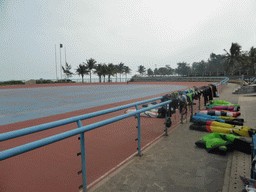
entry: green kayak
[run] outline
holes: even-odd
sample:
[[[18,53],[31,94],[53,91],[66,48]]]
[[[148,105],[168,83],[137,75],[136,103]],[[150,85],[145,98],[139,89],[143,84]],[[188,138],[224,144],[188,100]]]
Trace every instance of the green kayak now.
[[[212,100],[214,101],[210,101],[210,105],[221,106],[235,106],[240,108],[240,105],[236,104],[233,104],[230,102],[222,100]]]

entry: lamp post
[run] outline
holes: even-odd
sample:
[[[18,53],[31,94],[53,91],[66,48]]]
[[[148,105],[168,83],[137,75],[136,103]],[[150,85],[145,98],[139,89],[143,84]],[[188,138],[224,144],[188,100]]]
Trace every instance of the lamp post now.
[[[60,44],[60,69],[61,79],[62,81],[62,68],[61,55],[61,49],[63,46],[64,45]]]
[[[58,80],[57,71],[57,56],[56,47],[56,43],[55,46],[55,58],[56,72],[56,82]]]

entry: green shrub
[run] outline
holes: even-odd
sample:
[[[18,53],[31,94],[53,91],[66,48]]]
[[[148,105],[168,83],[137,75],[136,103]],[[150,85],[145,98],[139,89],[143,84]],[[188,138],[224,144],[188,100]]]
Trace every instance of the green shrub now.
[[[11,85],[15,85],[26,84],[22,81],[13,80],[9,81],[6,81],[0,82],[0,86]]]
[[[60,80],[55,81],[55,83],[74,83],[76,82],[69,79],[66,80],[64,79]]]
[[[41,84],[54,83],[52,80],[36,80],[36,84]]]

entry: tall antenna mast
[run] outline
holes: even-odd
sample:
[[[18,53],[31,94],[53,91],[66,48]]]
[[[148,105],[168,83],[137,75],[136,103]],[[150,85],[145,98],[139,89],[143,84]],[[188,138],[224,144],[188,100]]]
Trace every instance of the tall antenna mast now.
[[[62,69],[61,56],[61,52],[62,44],[60,44],[60,69],[61,79],[62,81]]]
[[[56,81],[58,79],[57,74],[57,58],[56,47],[56,43],[55,46],[55,58],[56,72]]]
[[[65,65],[67,63],[66,58],[66,46],[65,49]]]

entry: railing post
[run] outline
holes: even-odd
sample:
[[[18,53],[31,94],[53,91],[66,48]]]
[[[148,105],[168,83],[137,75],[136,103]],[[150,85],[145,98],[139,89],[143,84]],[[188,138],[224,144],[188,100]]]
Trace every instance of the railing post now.
[[[193,99],[192,99],[191,112],[191,116],[193,116]]]
[[[200,112],[201,99],[201,94],[199,97],[199,105],[198,108]]]
[[[181,122],[183,125],[183,110],[182,108],[181,115]]]
[[[141,156],[142,156],[141,151],[141,128],[140,124],[141,126],[140,119],[140,114],[137,114],[138,124],[137,129],[138,127],[138,155]],[[137,111],[138,109],[139,111],[138,105],[135,106]]]
[[[81,158],[82,168],[82,172],[83,188],[83,192],[87,192],[87,185],[86,170],[86,166],[85,151],[84,135],[84,133],[81,133],[80,136],[81,153]],[[78,119],[77,124],[79,128],[83,126],[82,125],[81,120],[79,120]]]
[[[167,129],[168,129],[166,125],[167,123],[167,103],[165,106],[166,111],[165,118],[165,136],[168,136]]]

